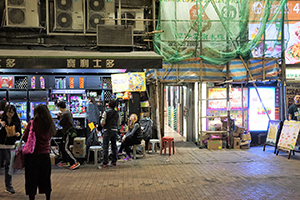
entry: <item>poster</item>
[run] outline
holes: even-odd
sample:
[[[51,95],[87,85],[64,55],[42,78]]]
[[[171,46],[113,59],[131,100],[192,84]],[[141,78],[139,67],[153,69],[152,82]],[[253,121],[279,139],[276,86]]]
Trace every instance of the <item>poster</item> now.
[[[250,93],[249,100],[249,131],[266,131],[268,127],[269,121],[269,119],[266,113],[266,112],[268,112],[269,115],[271,120],[275,120],[275,88],[273,87],[267,87],[265,88],[258,88],[259,93],[265,107],[267,111],[263,110],[264,109],[262,105],[255,89],[256,88],[250,88],[249,95]]]
[[[111,75],[112,81],[112,85],[113,93],[129,91],[127,92],[135,92],[146,91],[146,86],[145,73],[143,72],[137,72],[135,73],[131,73],[117,74],[113,74]]]
[[[281,134],[279,139],[278,146],[284,149],[290,150],[294,150],[295,148],[295,147],[299,133],[300,126],[300,122],[298,121],[287,121],[287,119],[284,123]]]
[[[278,134],[280,134],[281,125],[281,121],[277,120],[270,120],[269,122],[267,138],[266,139],[266,144],[267,144],[271,145],[276,146],[277,140],[276,142]]]
[[[287,15],[287,21],[284,22],[284,36],[285,40],[283,45],[285,49],[284,51],[285,55],[285,59],[286,64],[291,64],[300,63],[300,14],[300,1],[287,1],[285,8],[285,12]],[[267,24],[265,32],[257,46],[252,50],[252,57],[261,57],[264,55],[268,57],[281,58],[281,31],[280,33],[281,27],[280,20],[282,19],[280,13],[274,23]],[[250,4],[249,14],[248,39],[252,41],[259,32],[261,28],[260,20],[264,13],[265,2],[261,1],[252,1]],[[271,12],[269,19],[271,18],[279,7],[280,1],[274,1],[270,3],[272,3],[270,12]],[[286,15],[285,18],[286,21]]]
[[[112,85],[113,93],[122,92],[128,91],[128,84],[127,73],[122,73],[124,74],[113,74],[111,75]]]
[[[216,99],[221,98],[224,100],[214,100],[208,101],[208,109],[226,109],[227,107],[226,102],[226,88],[209,88],[208,93],[208,99]],[[242,107],[242,101],[241,97],[242,93],[241,88],[231,88],[229,95],[230,99],[230,108],[233,109],[241,109]],[[248,106],[247,103],[248,96],[248,92],[247,89],[244,89],[243,94],[243,98],[244,106],[245,110]]]

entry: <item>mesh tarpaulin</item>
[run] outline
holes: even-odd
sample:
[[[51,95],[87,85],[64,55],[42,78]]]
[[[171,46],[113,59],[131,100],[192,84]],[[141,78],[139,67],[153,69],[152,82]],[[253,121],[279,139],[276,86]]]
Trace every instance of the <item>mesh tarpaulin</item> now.
[[[232,60],[241,57],[246,60],[252,57],[257,57],[256,54],[260,57],[267,57],[280,58],[282,52],[285,48],[285,43],[281,44],[281,39],[284,21],[284,16],[282,16],[286,0],[276,1],[268,0],[262,1],[240,0],[160,0],[160,10],[158,22],[156,30],[163,30],[163,32],[155,34],[153,41],[156,52],[164,57],[164,62],[175,64],[187,59],[196,58],[200,58],[212,64],[219,65],[228,63]]]

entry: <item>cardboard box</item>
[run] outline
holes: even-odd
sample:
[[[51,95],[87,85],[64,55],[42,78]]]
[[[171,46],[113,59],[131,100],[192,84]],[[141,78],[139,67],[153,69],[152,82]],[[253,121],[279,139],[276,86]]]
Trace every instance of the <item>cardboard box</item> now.
[[[216,139],[211,139],[207,141],[207,148],[210,150],[218,150],[222,149],[222,140]]]
[[[242,141],[251,141],[251,134],[249,133],[245,134],[242,134]]]
[[[85,158],[86,154],[86,149],[85,148],[83,149],[77,150],[73,149],[73,155],[77,158]]]
[[[236,149],[240,149],[240,138],[234,138],[234,143],[233,148]]]
[[[243,149],[249,149],[250,147],[250,145],[251,141],[244,141],[246,142],[242,142],[240,148]]]
[[[234,132],[241,134],[243,134],[245,130],[245,128],[240,126],[235,126],[235,128]]]
[[[75,139],[74,137],[73,145],[73,149],[77,151],[78,150],[87,148],[86,147],[86,138],[84,137],[76,137]]]

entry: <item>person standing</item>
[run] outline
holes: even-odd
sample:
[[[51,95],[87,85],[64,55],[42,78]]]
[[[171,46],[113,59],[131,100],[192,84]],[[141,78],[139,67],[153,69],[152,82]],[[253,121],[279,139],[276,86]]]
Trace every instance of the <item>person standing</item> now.
[[[127,133],[122,137],[122,143],[118,153],[122,153],[123,149],[125,149],[127,156],[124,160],[125,161],[133,160],[132,159],[130,152],[130,146],[137,144],[140,144],[143,137],[140,126],[138,122],[138,118],[136,114],[135,115],[134,113],[130,115],[128,125],[129,128]]]
[[[73,119],[72,113],[68,110],[67,110],[65,102],[61,101],[59,101],[56,105],[61,112],[61,113],[58,114],[59,120],[59,125],[63,127],[62,131],[63,135],[62,141],[60,144],[60,150],[62,154],[62,157],[63,161],[57,165],[60,167],[67,166],[71,165],[70,170],[72,170],[77,169],[80,165],[80,163],[78,162],[73,154],[70,149],[70,144],[74,143],[73,142],[73,139],[72,134],[73,134],[75,130],[73,124],[74,124]]]
[[[50,141],[51,137],[55,134],[56,130],[53,120],[49,111],[46,105],[40,104],[34,108],[34,114],[33,121],[29,122],[24,132],[23,139],[25,142],[27,141],[31,125],[33,123],[34,132],[36,137],[36,143],[35,148],[33,154],[25,154],[25,187],[26,195],[29,195],[29,200],[34,200],[37,192],[37,186],[39,189],[39,194],[46,194],[46,200],[50,200],[51,190],[51,173],[50,148]]]
[[[289,113],[288,118],[289,120],[293,120],[300,121],[300,95],[295,95],[294,100],[294,104],[290,106],[288,110],[288,115]]]
[[[14,105],[7,105],[4,110],[3,114],[2,114],[1,118],[0,143],[0,163],[4,162],[5,172],[5,182],[6,190],[4,190],[8,193],[13,194],[16,192],[12,186],[12,176],[7,172],[9,172],[10,164],[14,163],[10,163],[11,157],[11,150],[14,148],[16,140],[19,139],[21,131],[21,122],[16,112],[16,109]]]
[[[117,104],[115,100],[110,100],[109,102],[109,106],[108,110],[104,111],[103,116],[102,114],[101,125],[102,125],[104,129],[103,140],[103,163],[97,168],[108,168],[108,154],[109,142],[111,142],[112,156],[111,166],[116,166],[117,164],[117,147],[116,143],[118,136],[118,126],[120,126],[121,122],[121,118],[119,114],[115,109]]]
[[[93,122],[96,128],[97,127],[98,127],[99,122],[100,112],[97,104],[96,103],[95,98],[93,97],[88,97],[89,103],[87,109],[87,119],[89,122]]]

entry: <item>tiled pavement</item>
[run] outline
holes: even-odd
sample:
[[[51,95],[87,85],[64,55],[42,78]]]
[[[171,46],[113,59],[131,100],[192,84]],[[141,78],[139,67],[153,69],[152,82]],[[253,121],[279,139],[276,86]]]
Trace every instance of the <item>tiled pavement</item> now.
[[[126,163],[118,163],[117,167],[104,170],[98,170],[95,165],[89,164],[81,166],[78,170],[72,171],[53,166],[52,175],[52,186],[53,190],[52,195],[52,200],[81,200],[116,199],[159,200],[220,199],[300,199],[300,191],[299,187],[300,181],[300,154],[293,155],[288,161],[286,153],[281,153],[277,156],[273,154],[274,148],[269,146],[264,153],[261,147],[252,147],[248,150],[218,150],[210,151],[206,149],[199,149],[194,144],[182,141],[181,137],[171,132],[168,133],[175,137],[176,145],[176,152],[173,156],[154,154],[147,154],[145,158],[140,158],[135,161],[131,161]],[[17,194],[11,195],[4,192],[4,179],[3,168],[0,171],[0,200],[20,200],[29,198],[25,196],[24,187],[24,169],[13,176],[13,185]],[[37,195],[36,199],[45,199],[44,195]]]

